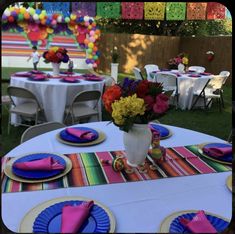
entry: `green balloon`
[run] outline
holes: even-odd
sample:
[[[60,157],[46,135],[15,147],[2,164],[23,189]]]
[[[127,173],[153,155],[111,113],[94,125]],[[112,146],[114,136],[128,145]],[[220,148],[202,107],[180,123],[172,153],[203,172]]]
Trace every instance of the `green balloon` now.
[[[90,48],[86,51],[91,54],[92,52],[92,48],[91,50]]]
[[[23,14],[19,13],[21,14],[18,14],[18,20],[23,20],[24,18]]]
[[[94,58],[92,59],[97,60],[98,58],[98,56],[96,55],[92,57]]]

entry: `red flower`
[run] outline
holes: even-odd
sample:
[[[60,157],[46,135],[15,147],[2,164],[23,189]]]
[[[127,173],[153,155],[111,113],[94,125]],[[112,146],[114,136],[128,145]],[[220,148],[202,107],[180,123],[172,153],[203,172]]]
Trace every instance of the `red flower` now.
[[[156,98],[156,102],[153,106],[153,111],[156,113],[161,114],[165,112],[166,112],[169,107],[169,102],[168,104],[169,97],[164,94],[159,94]]]
[[[137,91],[136,92],[138,97],[142,98],[145,97],[149,90],[149,82],[148,80],[144,80],[140,82],[137,88]]]
[[[121,96],[121,88],[119,86],[115,85],[113,86],[112,86],[106,90],[102,97],[103,102],[106,110],[110,113],[112,112],[112,108],[111,106],[114,101],[119,99]]]
[[[145,103],[146,103],[146,108],[148,111],[152,109],[154,104],[154,98],[150,95],[148,95],[143,98]]]

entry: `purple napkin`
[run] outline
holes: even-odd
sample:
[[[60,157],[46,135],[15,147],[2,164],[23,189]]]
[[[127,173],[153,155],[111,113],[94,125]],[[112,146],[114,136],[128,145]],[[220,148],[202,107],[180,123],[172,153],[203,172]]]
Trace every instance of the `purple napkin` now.
[[[208,76],[212,74],[211,73],[203,72],[201,73],[200,74],[200,75],[204,75]]]
[[[76,78],[72,77],[67,77],[63,78],[64,81],[73,82],[77,81],[76,80]]]
[[[20,77],[27,77],[25,78],[30,77],[33,76],[31,75],[33,74],[27,72],[25,73],[15,73],[11,76]]]
[[[65,169],[63,168],[65,167],[51,157],[48,157],[43,159],[37,160],[36,160],[28,162],[23,162],[15,163],[14,162],[13,167],[16,168],[27,171],[42,170],[48,171],[53,170]]]
[[[95,134],[88,130],[84,130],[72,128],[66,128],[66,132],[71,135],[76,137],[80,139],[85,139],[90,140],[94,139],[96,135]]]
[[[38,75],[34,75],[31,77],[35,80],[43,80],[48,76],[46,76],[42,74],[36,74]]]
[[[191,77],[201,77],[201,75],[195,74],[191,74],[187,76]]]
[[[187,220],[189,219],[183,218],[183,217],[179,219],[180,223],[184,226],[188,228],[192,233],[217,233],[217,231],[210,222],[207,218],[204,211],[202,210],[200,211],[198,211],[195,216],[194,216],[192,220]]]
[[[89,216],[91,208],[93,207],[94,203],[93,201],[88,201],[90,202],[84,202],[81,204],[76,206],[66,205],[62,208],[62,218],[61,229],[61,233],[77,233],[82,225],[86,220]]]
[[[208,155],[214,157],[222,157],[228,154],[231,154],[232,152],[232,147],[223,147],[225,148],[217,147],[203,147],[203,152]]]

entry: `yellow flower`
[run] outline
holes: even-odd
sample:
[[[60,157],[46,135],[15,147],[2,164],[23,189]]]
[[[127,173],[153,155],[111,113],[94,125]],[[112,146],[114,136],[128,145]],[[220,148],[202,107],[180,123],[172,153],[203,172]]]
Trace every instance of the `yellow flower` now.
[[[186,65],[187,65],[189,61],[187,57],[183,57],[182,59],[182,63]]]
[[[124,124],[126,119],[132,117],[134,117],[138,115],[144,115],[145,111],[145,104],[143,99],[139,98],[138,99],[136,94],[134,94],[134,95],[126,97],[125,98],[121,97],[120,100],[116,100],[112,105],[112,118],[113,118],[115,123],[119,125],[123,125]]]

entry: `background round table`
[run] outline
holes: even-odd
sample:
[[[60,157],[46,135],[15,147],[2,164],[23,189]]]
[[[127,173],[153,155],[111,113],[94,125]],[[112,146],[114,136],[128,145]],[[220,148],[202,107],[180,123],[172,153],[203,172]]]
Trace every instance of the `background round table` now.
[[[116,232],[126,233],[131,232],[140,232],[145,233],[158,232],[161,223],[165,217],[177,211],[186,210],[203,210],[220,215],[230,220],[232,215],[232,194],[226,186],[226,179],[232,172],[204,174],[192,176],[175,177],[152,180],[133,182],[80,187],[75,187],[38,191],[7,193],[2,194],[2,218],[5,225],[11,230],[17,232],[19,226],[22,219],[27,212],[37,205],[43,202],[57,197],[68,196],[82,196],[97,200],[107,206],[113,214],[116,220]],[[122,140],[123,132],[119,130],[116,126],[107,122],[92,122],[94,123],[81,124],[75,126],[85,126],[95,128],[104,132],[108,138],[105,141],[98,145],[87,147],[74,147],[62,144],[56,140],[56,135],[61,129],[46,133],[32,139],[20,145],[8,153],[5,157],[17,157],[34,152],[50,152],[62,154],[68,153],[112,151],[124,149]],[[201,133],[168,125],[164,125],[172,131],[173,135],[169,138],[161,141],[161,145],[167,147],[180,146],[194,144],[199,144],[205,142],[225,142],[215,137]]]
[[[25,88],[29,90],[35,94],[40,103],[44,109],[47,121],[63,122],[64,111],[66,106],[72,101],[73,97],[77,94],[82,91],[89,90],[99,90],[102,94],[104,85],[104,81],[90,81],[82,80],[78,83],[69,83],[61,82],[59,78],[51,78],[47,81],[31,81],[26,78],[20,77],[16,77],[12,76],[10,81],[10,85]],[[20,122],[20,118],[14,114],[11,114],[11,120],[12,124],[16,124]],[[101,110],[101,101],[99,101],[98,105],[100,116],[100,120],[102,115]],[[16,105],[23,101],[18,98],[14,98],[16,101]],[[80,73],[75,75],[81,75]]]

